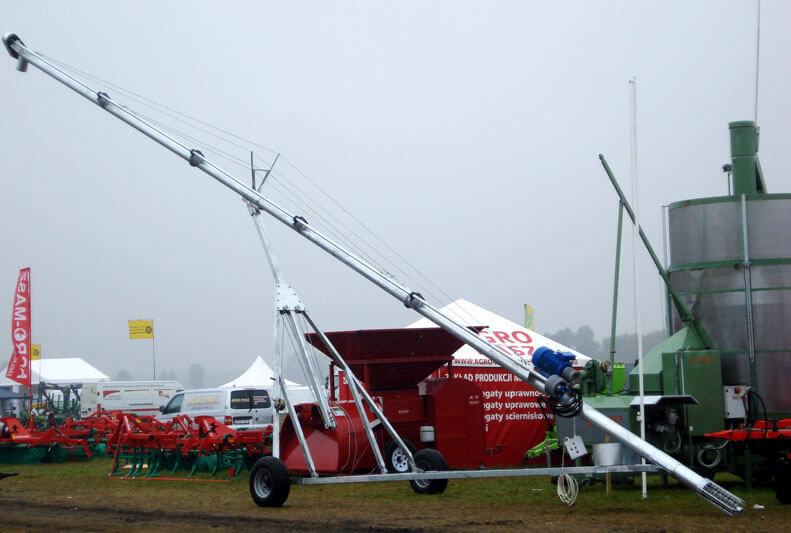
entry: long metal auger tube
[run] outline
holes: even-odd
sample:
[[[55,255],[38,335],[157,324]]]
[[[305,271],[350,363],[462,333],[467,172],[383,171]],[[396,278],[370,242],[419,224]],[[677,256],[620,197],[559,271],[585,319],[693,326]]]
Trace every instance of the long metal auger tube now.
[[[216,179],[255,206],[289,227],[409,307],[483,354],[542,393],[550,393],[545,385],[546,378],[532,369],[524,362],[514,358],[484,340],[425,301],[422,296],[397,282],[312,228],[304,218],[290,214],[242,182],[208,161],[199,150],[186,147],[126,109],[114,103],[106,93],[93,91],[27,48],[15,34],[7,34],[3,39],[5,46],[20,66],[28,62],[163,146],[194,166]],[[742,512],[744,505],[743,501],[710,481],[698,475],[668,455],[655,448],[595,409],[585,405],[581,415],[594,426],[615,438],[637,453],[658,465],[729,514]]]

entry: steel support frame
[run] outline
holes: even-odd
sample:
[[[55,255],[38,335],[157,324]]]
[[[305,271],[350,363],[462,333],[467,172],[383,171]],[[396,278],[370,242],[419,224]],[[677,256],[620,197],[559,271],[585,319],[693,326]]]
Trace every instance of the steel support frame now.
[[[430,480],[441,479],[471,479],[513,477],[548,476],[565,474],[572,475],[598,475],[620,473],[658,472],[659,468],[655,465],[620,465],[577,467],[553,467],[502,469],[467,470],[431,471],[409,473],[341,476],[314,478],[291,476],[291,484],[302,485],[342,484],[359,482],[392,481]]]
[[[318,474],[295,410],[289,398],[282,372],[282,347],[280,343],[280,326],[286,320],[292,331],[293,336],[297,338],[298,360],[307,379],[314,385],[313,390],[316,400],[327,412],[327,417],[323,419],[326,428],[334,428],[337,424],[329,411],[328,400],[324,389],[320,387],[320,374],[317,363],[313,361],[305,340],[305,332],[299,324],[298,317],[302,315],[327,348],[331,358],[345,373],[353,399],[380,472],[387,472],[387,466],[379,448],[366,414],[361,397],[379,422],[405,454],[412,472],[417,472],[417,467],[412,453],[401,438],[330,340],[312,319],[302,301],[291,287],[285,285],[285,281],[264,224],[260,217],[260,211],[248,203],[248,206],[267,257],[275,282],[275,348],[276,360],[275,379],[278,385],[279,397],[274,398],[276,405],[279,398],[283,398],[291,418],[304,457],[311,477],[316,478]],[[274,424],[273,431],[276,436],[277,447],[273,451],[274,456],[279,458],[280,424]]]

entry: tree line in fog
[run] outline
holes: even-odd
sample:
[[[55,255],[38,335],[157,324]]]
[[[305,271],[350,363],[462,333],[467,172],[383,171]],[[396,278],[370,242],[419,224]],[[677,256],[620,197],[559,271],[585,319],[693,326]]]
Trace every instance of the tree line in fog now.
[[[569,326],[554,333],[545,333],[544,335],[587,356],[597,359],[609,359],[611,340],[609,336],[600,341],[596,340],[592,329],[588,325],[579,327],[575,332]],[[635,333],[617,335],[615,339],[615,360],[619,362],[632,363],[637,359],[637,337]],[[643,334],[643,353],[645,354],[652,348],[657,345],[665,339],[665,330],[657,330]]]
[[[165,369],[158,373],[157,380],[174,380],[178,381],[188,389],[193,389],[216,386],[218,384],[207,381],[206,370],[200,364],[194,363],[187,368],[186,371],[180,374],[172,369]],[[145,376],[133,375],[127,370],[120,370],[112,379],[119,381],[145,380],[151,379],[151,375]]]

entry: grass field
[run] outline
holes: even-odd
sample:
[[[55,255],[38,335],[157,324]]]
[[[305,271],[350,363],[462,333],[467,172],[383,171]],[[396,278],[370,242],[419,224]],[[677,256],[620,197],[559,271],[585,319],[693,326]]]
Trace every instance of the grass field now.
[[[779,506],[770,488],[747,490],[733,478],[717,478],[718,482],[745,500],[748,506],[741,516],[729,517],[675,481],[664,487],[658,476],[651,476],[647,500],[642,498],[638,484],[631,488],[616,487],[608,497],[602,482],[581,488],[576,504],[570,508],[561,502],[547,477],[468,480],[452,480],[444,494],[429,496],[416,495],[406,482],[292,487],[290,497],[282,508],[258,508],[249,497],[247,477],[228,482],[201,482],[109,479],[110,460],[101,458],[87,461],[34,465],[0,465],[0,470],[20,474],[0,481],[0,531],[174,531],[488,531],[549,531],[569,528],[576,531],[726,531],[775,532],[791,530],[791,506]],[[754,509],[756,503],[765,508]]]

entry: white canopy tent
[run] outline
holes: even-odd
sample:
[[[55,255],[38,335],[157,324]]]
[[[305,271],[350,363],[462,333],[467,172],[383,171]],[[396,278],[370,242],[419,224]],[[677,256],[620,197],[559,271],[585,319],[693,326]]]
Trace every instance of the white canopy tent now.
[[[110,381],[109,377],[82,359],[75,357],[53,358],[40,359],[31,361],[31,384],[36,385],[42,382],[46,384],[61,387],[106,381]],[[16,382],[6,377],[7,366],[0,372],[0,387],[18,386]]]
[[[575,366],[582,366],[591,358],[492,312],[463,299],[459,299],[442,308],[442,312],[465,326],[487,326],[478,335],[507,352],[523,359],[532,366],[530,355],[537,347],[545,346],[557,351],[569,352],[576,356]],[[454,358],[454,366],[496,366],[494,362],[478,353],[475,349],[466,344],[453,354]],[[429,319],[423,318],[406,327],[411,328],[421,328],[430,327],[434,325]]]
[[[227,383],[219,386],[223,388],[260,387],[271,391],[274,385],[274,375],[273,371],[261,357],[258,355],[249,368],[241,375],[235,379]],[[294,405],[304,403],[310,403],[315,401],[312,393],[308,387],[289,380],[285,380],[290,400]]]

